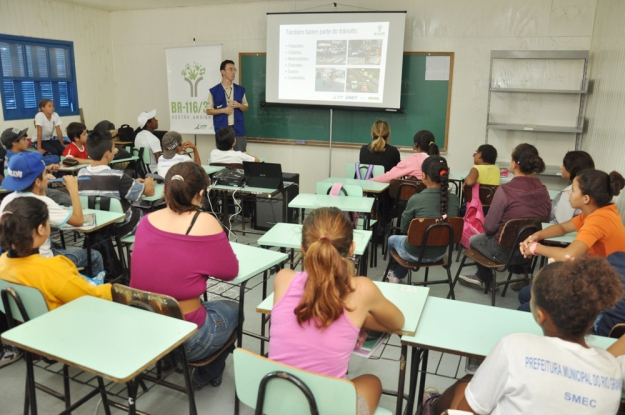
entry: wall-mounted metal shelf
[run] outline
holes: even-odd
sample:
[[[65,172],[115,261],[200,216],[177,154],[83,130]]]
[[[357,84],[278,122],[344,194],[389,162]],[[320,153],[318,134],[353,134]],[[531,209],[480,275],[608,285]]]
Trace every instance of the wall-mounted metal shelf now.
[[[489,91],[497,92],[520,93],[533,93],[556,94],[585,94],[589,91],[586,89],[574,90],[552,89],[541,89],[519,88],[501,88],[491,87]]]
[[[583,133],[583,128],[572,127],[537,125],[511,124],[488,124],[488,129],[521,131],[536,132],[559,133]]]

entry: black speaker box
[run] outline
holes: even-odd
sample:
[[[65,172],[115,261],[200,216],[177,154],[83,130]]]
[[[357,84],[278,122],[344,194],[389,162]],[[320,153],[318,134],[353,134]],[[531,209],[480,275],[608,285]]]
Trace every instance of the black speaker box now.
[[[283,204],[287,204],[299,194],[299,174],[295,173],[282,173],[285,190],[285,199],[278,196],[270,197],[260,196],[256,197],[255,212],[256,210],[254,229],[268,231],[274,224],[282,221]],[[299,209],[287,208],[287,223],[297,223],[299,218]]]

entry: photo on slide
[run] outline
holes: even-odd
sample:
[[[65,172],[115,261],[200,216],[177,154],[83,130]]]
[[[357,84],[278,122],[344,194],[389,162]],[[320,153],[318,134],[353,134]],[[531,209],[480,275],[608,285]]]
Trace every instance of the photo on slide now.
[[[362,93],[377,93],[379,87],[380,69],[364,68],[349,68],[347,71],[347,92]]]
[[[347,64],[350,65],[379,65],[381,60],[382,50],[382,40],[369,39],[371,40],[349,40]]]
[[[320,92],[345,92],[345,68],[316,68],[315,91]]]
[[[316,65],[344,65],[346,62],[346,40],[317,40],[316,59]]]

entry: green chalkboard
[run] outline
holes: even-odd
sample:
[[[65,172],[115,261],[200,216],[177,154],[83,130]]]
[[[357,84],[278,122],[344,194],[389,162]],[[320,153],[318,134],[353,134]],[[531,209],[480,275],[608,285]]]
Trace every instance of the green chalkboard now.
[[[449,123],[449,114],[453,67],[453,53],[432,53],[406,52],[403,59],[401,101],[405,113],[390,113],[334,109],[333,115],[333,143],[367,144],[371,139],[370,133],[371,125],[380,118],[388,121],[391,128],[391,144],[412,147],[414,134],[419,130],[426,129],[433,132],[439,147],[446,149]],[[326,109],[309,109],[290,107],[269,107],[261,108],[261,102],[265,100],[266,56],[262,53],[242,53],[239,57],[239,83],[246,88],[246,97],[249,104],[249,111],[245,114],[247,137],[252,138],[301,140],[316,142],[328,142],[330,134],[330,111]],[[450,56],[449,81],[439,81],[425,80],[426,62],[427,56]]]

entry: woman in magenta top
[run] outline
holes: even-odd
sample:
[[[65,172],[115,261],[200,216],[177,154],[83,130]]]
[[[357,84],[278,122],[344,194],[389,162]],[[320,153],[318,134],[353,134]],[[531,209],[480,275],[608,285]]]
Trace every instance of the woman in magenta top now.
[[[165,196],[167,207],[144,217],[137,228],[132,260],[131,287],[174,297],[178,302],[186,320],[197,324],[198,332],[183,344],[190,362],[203,359],[221,348],[236,329],[238,322],[238,303],[221,299],[202,303],[199,298],[206,290],[207,275],[229,281],[238,276],[238,261],[219,222],[211,215],[200,211],[204,193],[209,184],[209,178],[201,167],[193,163],[180,163],[170,168],[165,179]],[[196,369],[193,377],[194,386],[197,391],[209,383],[213,386],[220,386],[227,353],[223,353],[210,364]]]
[[[345,378],[350,354],[354,348],[361,327],[378,331],[393,332],[404,326],[404,316],[396,306],[385,298],[375,284],[366,277],[355,277],[353,264],[350,258],[356,246],[353,240],[353,225],[338,208],[322,208],[313,211],[303,222],[301,251],[305,253],[304,266],[307,271],[298,273],[289,269],[284,269],[277,274],[274,283],[274,305],[271,318],[269,358],[295,367],[330,376]],[[374,413],[381,395],[381,381],[373,375],[363,375],[352,379],[358,394],[358,414]]]
[[[422,177],[421,167],[424,160],[431,155],[440,155],[439,148],[435,143],[435,137],[429,130],[419,130],[414,137],[414,145],[415,153],[400,162],[388,172],[370,179],[373,181],[387,183],[394,179],[398,179],[407,176],[414,176],[420,181]]]

